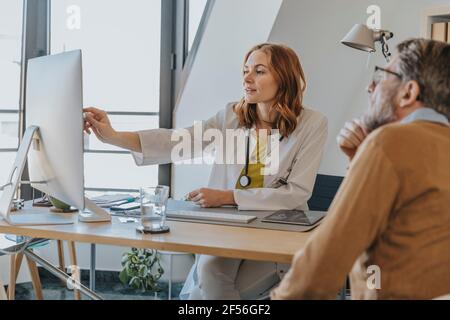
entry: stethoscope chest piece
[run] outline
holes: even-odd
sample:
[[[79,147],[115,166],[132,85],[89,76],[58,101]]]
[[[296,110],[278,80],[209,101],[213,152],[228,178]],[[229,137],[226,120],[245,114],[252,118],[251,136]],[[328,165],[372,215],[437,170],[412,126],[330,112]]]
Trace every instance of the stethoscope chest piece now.
[[[246,161],[245,165],[244,174],[239,179],[239,185],[243,188],[248,188],[251,184],[251,178],[249,177],[249,173],[250,153],[250,130],[247,135],[246,152]],[[280,137],[280,143],[284,138],[285,137]]]
[[[239,180],[239,183],[242,188],[246,188],[250,186],[251,184],[251,178],[249,176],[245,175],[243,176],[241,176]]]

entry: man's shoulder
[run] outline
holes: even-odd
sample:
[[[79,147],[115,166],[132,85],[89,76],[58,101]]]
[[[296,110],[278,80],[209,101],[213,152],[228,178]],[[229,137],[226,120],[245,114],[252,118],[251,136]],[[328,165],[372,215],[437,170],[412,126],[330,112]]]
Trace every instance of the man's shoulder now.
[[[399,123],[395,123],[386,125],[376,130],[370,135],[370,139],[379,143],[384,143],[384,144],[392,142],[398,143],[400,140],[405,142],[409,141],[413,142],[418,140],[416,139],[421,136],[427,136],[430,132],[435,131],[442,129],[445,130],[449,130],[450,127],[444,127],[438,124],[433,123],[431,122],[417,121],[410,123],[405,124]]]
[[[391,141],[398,141],[399,138],[406,138],[410,137],[410,133],[418,129],[410,124],[406,124],[394,123],[392,124],[388,124],[381,127],[374,131],[370,134],[369,139],[381,143],[387,143]]]
[[[436,139],[437,137],[434,133],[444,130],[450,130],[445,127],[429,122],[413,122],[407,124],[395,123],[386,125],[378,129],[371,133],[365,142],[367,148],[379,148],[385,152],[391,154],[402,154],[412,152],[418,148],[423,148],[424,145],[433,145],[444,141],[440,139]],[[447,141],[443,143],[449,143],[450,141]]]

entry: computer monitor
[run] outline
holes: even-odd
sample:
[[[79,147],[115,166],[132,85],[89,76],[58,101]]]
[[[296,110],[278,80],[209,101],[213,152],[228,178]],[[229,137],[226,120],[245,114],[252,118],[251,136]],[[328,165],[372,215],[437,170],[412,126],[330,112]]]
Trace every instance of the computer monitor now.
[[[79,209],[84,209],[84,205],[83,124],[82,67],[82,55],[80,50],[32,59],[28,61],[26,103],[26,127],[33,126],[39,127],[40,144],[33,143],[28,154],[28,166],[30,181],[34,182],[45,181],[45,184],[37,184],[31,183],[32,187]]]
[[[82,54],[80,50],[75,51],[32,59],[28,61],[26,96],[26,122],[27,130],[17,156],[10,179],[11,186],[4,193],[0,202],[0,211],[11,224],[24,225],[64,224],[73,222],[73,219],[61,217],[54,214],[31,215],[21,214],[11,215],[6,203],[10,200],[13,189],[17,187],[21,174],[26,155],[28,155],[28,166],[31,186],[80,210],[80,220],[86,222],[97,222],[110,221],[110,215],[84,196],[84,169],[82,75]]]

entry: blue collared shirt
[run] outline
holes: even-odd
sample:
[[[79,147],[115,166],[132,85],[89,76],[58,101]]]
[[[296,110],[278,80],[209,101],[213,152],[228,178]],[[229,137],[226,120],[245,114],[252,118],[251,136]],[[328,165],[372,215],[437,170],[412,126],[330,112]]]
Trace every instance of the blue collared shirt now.
[[[426,121],[433,122],[445,125],[449,125],[449,121],[446,116],[443,115],[439,113],[433,109],[425,107],[426,108],[421,108],[417,110],[401,121],[402,124],[413,123],[411,122],[420,121]]]

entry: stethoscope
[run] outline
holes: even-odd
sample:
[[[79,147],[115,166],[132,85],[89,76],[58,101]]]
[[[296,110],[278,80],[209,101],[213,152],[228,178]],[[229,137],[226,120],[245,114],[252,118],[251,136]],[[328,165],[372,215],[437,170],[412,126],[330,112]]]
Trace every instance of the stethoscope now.
[[[247,188],[251,185],[252,181],[250,176],[248,175],[250,160],[250,130],[249,130],[247,135],[246,148],[246,162],[245,166],[244,175],[240,177],[239,181],[239,185],[243,188]],[[282,142],[284,138],[285,137],[281,137],[279,141]]]

